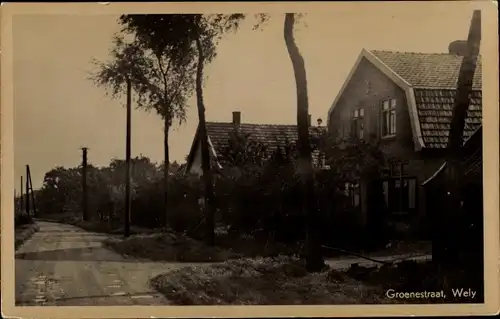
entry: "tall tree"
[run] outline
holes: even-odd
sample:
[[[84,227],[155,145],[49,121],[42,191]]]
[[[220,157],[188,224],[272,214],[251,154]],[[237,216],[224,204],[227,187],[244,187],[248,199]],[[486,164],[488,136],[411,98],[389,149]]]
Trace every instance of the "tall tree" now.
[[[161,14],[147,15],[125,15],[119,18],[128,30],[132,30],[141,38],[145,38],[156,46],[162,48],[168,47],[173,49],[170,52],[173,57],[188,56],[190,61],[196,64],[195,88],[199,122],[198,129],[198,134],[201,145],[202,167],[205,191],[206,227],[206,240],[209,245],[214,245],[215,238],[214,233],[214,220],[213,181],[211,173],[209,148],[205,116],[205,104],[203,96],[203,88],[204,66],[212,61],[216,54],[216,47],[218,42],[224,34],[237,28],[244,15],[240,14],[211,14],[207,15],[195,14]],[[191,55],[185,55],[185,52],[196,52],[196,58]]]
[[[309,112],[306,69],[304,60],[296,43],[294,37],[295,13],[286,13],[284,23],[284,38],[288,53],[290,57],[294,71],[296,87],[297,111],[298,147],[299,154],[298,165],[298,171],[302,186],[302,210],[307,217],[306,260],[307,269],[312,272],[323,270],[324,262],[321,251],[320,238],[319,234],[320,224],[316,202],[314,187],[314,175],[312,161],[311,143],[309,137],[309,124],[308,117]]]
[[[284,37],[286,48],[293,66],[296,88],[297,107],[298,151],[299,155],[298,166],[298,172],[300,177],[302,188],[302,209],[307,218],[306,232],[307,236],[306,241],[306,259],[307,269],[311,272],[320,271],[324,266],[324,261],[321,250],[320,237],[320,219],[318,215],[318,208],[316,202],[314,187],[314,172],[312,162],[312,151],[311,140],[309,136],[309,125],[308,116],[309,112],[307,82],[307,77],[304,59],[300,52],[294,36],[294,29],[297,23],[297,19],[302,17],[303,14],[286,13],[284,19]],[[267,14],[256,14],[257,22],[253,29],[258,29],[269,20],[270,16]]]
[[[155,112],[162,117],[164,123],[163,127],[164,139],[164,213],[159,217],[165,226],[168,222],[167,212],[168,202],[169,139],[169,133],[174,120],[178,120],[181,125],[186,119],[187,101],[193,92],[194,86],[193,74],[196,66],[193,62],[193,50],[180,51],[177,46],[161,45],[152,40],[152,36],[146,36],[142,33],[136,33],[122,17],[119,22],[124,26],[123,30],[113,38],[114,46],[110,53],[111,61],[104,62],[93,60],[96,70],[91,77],[97,85],[105,87],[112,97],[121,96],[126,90],[126,79],[129,77],[137,97],[136,102],[137,108]]]
[[[455,264],[460,258],[462,247],[462,240],[467,240],[463,235],[465,218],[461,213],[461,190],[463,170],[461,166],[464,137],[464,133],[465,121],[470,104],[470,96],[473,86],[473,80],[479,53],[481,37],[481,11],[477,10],[473,12],[467,42],[466,49],[459,72],[457,84],[457,90],[453,109],[448,142],[448,148],[447,165],[445,173],[447,193],[445,213],[437,224],[441,233],[442,240],[436,243],[438,247],[433,254],[433,259],[442,263],[449,264]]]

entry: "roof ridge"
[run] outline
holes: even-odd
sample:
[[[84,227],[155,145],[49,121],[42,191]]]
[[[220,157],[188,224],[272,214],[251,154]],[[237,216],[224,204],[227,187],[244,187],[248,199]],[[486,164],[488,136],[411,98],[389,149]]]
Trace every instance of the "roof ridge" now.
[[[373,53],[374,52],[389,53],[404,54],[423,55],[435,55],[454,56],[461,57],[460,55],[452,54],[454,53],[444,52],[423,52],[407,51],[389,50],[369,49],[364,49],[366,50]],[[478,57],[481,58],[481,54],[479,54]]]
[[[420,86],[412,86],[413,89],[420,90],[439,90],[456,91],[457,89],[457,87],[438,87]],[[478,92],[482,91],[482,88],[474,87],[473,85],[472,90]]]
[[[436,55],[455,55],[448,52],[422,52],[408,51],[390,50],[386,50],[370,49],[366,49],[367,51],[374,52],[379,52],[398,53],[416,54],[421,55],[427,55],[431,54]]]
[[[297,124],[278,124],[260,123],[242,123],[240,125],[262,126],[276,126],[280,127],[287,126],[297,126]],[[210,124],[222,124],[233,125],[233,123],[231,122],[212,121],[208,121],[205,123]]]

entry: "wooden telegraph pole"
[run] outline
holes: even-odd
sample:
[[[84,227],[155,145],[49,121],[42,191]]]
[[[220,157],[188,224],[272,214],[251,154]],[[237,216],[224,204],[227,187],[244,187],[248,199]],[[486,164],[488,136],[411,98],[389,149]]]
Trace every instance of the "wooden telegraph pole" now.
[[[88,148],[86,147],[82,147],[82,200],[82,218],[85,222],[86,221],[88,220],[88,201],[87,182],[87,154]]]
[[[131,207],[131,183],[130,179],[131,167],[131,83],[130,78],[127,78],[127,89],[126,112],[126,174],[125,178],[126,182],[125,205],[124,228],[124,236],[127,237],[130,235],[130,229]]]
[[[23,201],[24,195],[23,180],[23,176],[21,176],[21,188],[19,201],[20,203],[20,210],[22,213],[24,206],[23,208],[24,204]]]
[[[30,210],[29,191],[29,165],[26,165],[26,179],[25,184],[26,182],[25,189],[26,192],[25,197],[25,210],[28,216],[30,215]]]

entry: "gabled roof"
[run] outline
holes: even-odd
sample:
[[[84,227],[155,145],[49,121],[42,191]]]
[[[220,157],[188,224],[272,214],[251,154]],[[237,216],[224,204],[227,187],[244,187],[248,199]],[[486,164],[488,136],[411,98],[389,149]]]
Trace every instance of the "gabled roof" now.
[[[370,52],[413,87],[418,88],[443,89],[456,89],[458,78],[459,69],[463,60],[462,56],[446,53],[425,53],[403,52],[398,52],[375,50],[371,50]],[[482,82],[481,59],[479,58],[477,64],[476,71],[474,75],[473,88],[479,90],[482,88]]]
[[[417,53],[370,50],[363,49],[349,75],[329,110],[328,122],[335,107],[362,60],[365,59],[373,65],[405,92],[407,102],[415,149],[417,152],[423,148],[445,148],[447,144],[449,127],[451,119],[451,112],[456,89],[459,71],[463,57],[452,54],[438,53]],[[481,124],[482,97],[481,90],[482,64],[479,56],[474,76],[473,93],[466,123],[464,138],[468,138]]]
[[[427,148],[439,149],[443,149],[447,147],[448,138],[450,127],[453,107],[456,90],[442,89],[414,89],[416,107],[421,133],[424,144]],[[470,104],[467,115],[464,130],[464,141],[470,137],[481,125],[482,117],[482,91],[473,91]]]
[[[229,140],[232,133],[236,127],[244,134],[248,134],[250,139],[266,145],[269,151],[273,152],[279,147],[284,148],[290,143],[295,143],[298,138],[297,125],[261,124],[250,124],[244,123],[237,125],[230,122],[206,122],[207,132],[212,155],[221,168],[226,162],[220,155],[229,144]],[[187,165],[190,165],[197,144],[198,134],[198,130],[194,138],[190,153],[187,159]],[[311,127],[309,132],[311,136],[318,135],[318,133],[327,131],[325,127]],[[313,152],[313,159],[317,159],[317,154]]]

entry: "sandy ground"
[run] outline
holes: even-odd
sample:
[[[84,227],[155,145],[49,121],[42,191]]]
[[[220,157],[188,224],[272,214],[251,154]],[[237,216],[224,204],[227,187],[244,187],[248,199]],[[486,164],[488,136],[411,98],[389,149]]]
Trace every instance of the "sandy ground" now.
[[[21,306],[40,305],[53,306],[80,306],[133,305],[168,305],[169,301],[150,287],[148,283],[150,278],[166,272],[195,264],[191,263],[149,262],[132,258],[126,258],[102,246],[102,241],[111,235],[88,232],[74,226],[50,222],[39,221],[40,230],[21,246],[17,252],[15,258],[16,305]],[[346,257],[326,260],[331,268],[346,269],[353,263],[357,263],[361,266],[373,266],[377,264],[364,259]],[[402,258],[406,256],[388,256],[375,259],[387,261]],[[411,259],[423,260],[431,256],[420,256]]]
[[[88,305],[92,306],[113,305],[168,305],[168,301],[152,289],[148,284],[149,279],[161,273],[191,265],[186,263],[165,263],[140,261],[124,257],[102,246],[102,241],[109,236],[85,231],[74,226],[62,224],[45,222],[39,222],[40,230],[36,233],[16,251],[15,273],[16,305],[23,306],[35,305],[60,306],[81,306]]]

